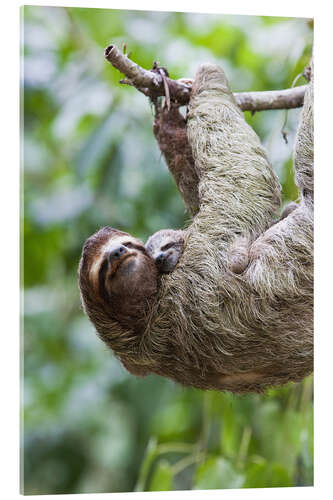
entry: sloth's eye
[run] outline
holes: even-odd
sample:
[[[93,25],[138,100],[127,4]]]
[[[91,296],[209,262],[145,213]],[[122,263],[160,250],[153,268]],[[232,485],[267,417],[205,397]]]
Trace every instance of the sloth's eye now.
[[[161,251],[165,251],[173,247],[174,246],[174,242],[169,242],[171,243],[165,244],[165,245],[161,247]]]
[[[122,244],[127,248],[131,249],[135,249],[143,253],[146,253],[145,247],[135,242],[129,241],[125,242]]]
[[[128,242],[124,242],[126,243],[122,244],[128,248],[133,248],[134,246],[132,242],[130,241]]]

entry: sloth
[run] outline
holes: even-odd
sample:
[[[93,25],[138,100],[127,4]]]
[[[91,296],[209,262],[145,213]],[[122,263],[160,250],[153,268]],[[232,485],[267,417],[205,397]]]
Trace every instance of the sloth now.
[[[266,387],[300,380],[312,371],[313,355],[312,320],[313,314],[313,78],[308,85],[295,146],[295,177],[300,193],[300,204],[275,225],[281,205],[280,186],[258,137],[245,120],[235,101],[223,70],[216,65],[206,64],[199,67],[194,82],[185,126],[173,109],[163,112],[168,125],[164,128],[164,117],[156,127],[159,143],[164,141],[164,151],[168,166],[193,217],[191,224],[184,232],[184,243],[177,264],[171,273],[159,273],[153,258],[141,242],[127,234],[112,228],[103,228],[88,239],[84,246],[79,267],[79,283],[83,306],[101,339],[110,347],[129,372],[139,376],[151,373],[167,377],[181,384],[207,390],[225,390],[241,393],[263,391]],[[240,273],[231,272],[227,259],[239,237],[248,242],[248,258],[244,271]],[[176,120],[176,140],[167,146],[173,121]],[[192,174],[187,184],[181,174],[182,166]]]
[[[185,231],[179,230],[166,229],[158,231],[151,236],[150,236],[145,245],[146,250],[148,253],[154,260],[159,273],[167,274],[172,272],[177,264],[183,249]]]

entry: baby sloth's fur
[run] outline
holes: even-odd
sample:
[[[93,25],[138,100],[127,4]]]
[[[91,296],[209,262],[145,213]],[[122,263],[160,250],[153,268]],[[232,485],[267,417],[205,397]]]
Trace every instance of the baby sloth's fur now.
[[[184,238],[185,232],[181,230],[166,229],[158,231],[148,238],[145,247],[147,252],[154,260],[159,273],[166,274],[172,272],[177,264],[183,249]]]
[[[84,256],[80,268],[80,284],[84,306],[100,335],[132,373],[143,375],[150,372],[165,376],[184,384],[205,389],[229,390],[235,392],[260,391],[267,387],[301,379],[312,371],[313,342],[312,335],[313,279],[313,194],[312,81],[306,93],[303,112],[296,142],[295,163],[296,177],[301,197],[300,204],[286,217],[273,225],[280,209],[280,186],[257,136],[246,122],[234,99],[223,71],[215,65],[206,64],[200,67],[194,81],[187,122],[187,135],[198,181],[199,210],[184,235],[183,251],[172,273],[161,275],[158,290],[156,273],[144,274],[145,286],[152,293],[140,296],[143,312],[140,322],[116,316],[119,302],[105,301],[89,282],[89,271],[94,262],[93,251],[98,254],[105,243],[103,234],[93,236],[94,250],[90,252],[90,260]],[[237,238],[249,243],[248,261],[242,273],[232,272],[228,263]]]

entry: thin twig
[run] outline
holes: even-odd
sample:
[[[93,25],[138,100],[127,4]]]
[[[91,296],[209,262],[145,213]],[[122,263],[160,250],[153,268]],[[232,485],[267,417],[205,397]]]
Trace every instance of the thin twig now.
[[[243,432],[240,445],[239,447],[239,451],[237,461],[237,466],[240,467],[245,463],[246,458],[251,438],[252,431],[250,427],[249,426],[245,426]]]
[[[282,136],[286,144],[288,144],[288,134],[286,130],[286,127],[288,119],[288,109],[286,109],[285,113],[285,117],[283,125],[281,131]],[[294,88],[298,80],[302,77],[306,78],[305,73],[299,73],[294,79],[292,83],[291,88],[292,89]]]
[[[205,453],[198,453],[198,454],[186,456],[177,462],[172,466],[173,474],[176,475],[178,474],[188,467],[196,463],[203,461],[205,457]]]
[[[163,82],[165,95],[165,101],[168,111],[170,110],[170,96],[168,84],[166,79],[167,77],[163,68],[159,69],[159,73],[161,74]]]
[[[135,63],[124,54],[114,45],[109,45],[105,50],[105,58],[126,77],[121,82],[135,87],[141,92],[154,98],[165,95],[166,83],[169,91],[169,98],[180,105],[188,104],[192,86],[192,80],[188,79],[184,80],[173,80],[164,75],[163,79],[160,71],[146,70]],[[249,110],[253,112],[272,109],[284,109],[297,108],[303,106],[304,93],[307,85],[297,87],[283,90],[234,93],[235,98],[238,104],[243,111]]]
[[[169,453],[188,453],[192,455],[196,450],[196,446],[191,444],[185,443],[173,443],[157,444],[157,440],[154,437],[150,439],[146,449],[145,456],[139,473],[139,477],[137,483],[135,487],[135,491],[144,491],[144,490],[148,475],[155,460],[155,459],[161,455]]]

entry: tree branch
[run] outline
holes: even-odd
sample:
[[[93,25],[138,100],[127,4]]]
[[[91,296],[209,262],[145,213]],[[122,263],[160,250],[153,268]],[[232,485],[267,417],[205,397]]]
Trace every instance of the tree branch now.
[[[281,90],[252,92],[234,93],[234,96],[239,107],[244,111],[248,110],[253,112],[258,111],[277,109],[286,109],[297,108],[303,106],[304,95],[307,85],[304,85],[293,88]]]
[[[171,80],[167,75],[163,78],[161,73],[157,70],[146,70],[135,63],[124,54],[114,45],[109,45],[105,50],[105,58],[117,69],[127,77],[120,82],[135,87],[146,95],[153,98],[165,95],[165,80],[168,84],[170,99],[180,105],[188,104],[192,86],[192,79]],[[293,88],[282,90],[234,93],[234,96],[240,108],[244,111],[248,110],[252,112],[273,109],[287,109],[301,107],[303,104],[304,94],[307,84]]]

